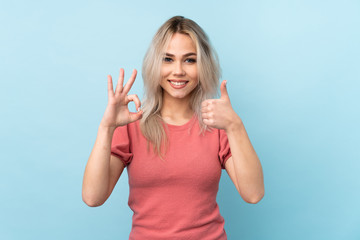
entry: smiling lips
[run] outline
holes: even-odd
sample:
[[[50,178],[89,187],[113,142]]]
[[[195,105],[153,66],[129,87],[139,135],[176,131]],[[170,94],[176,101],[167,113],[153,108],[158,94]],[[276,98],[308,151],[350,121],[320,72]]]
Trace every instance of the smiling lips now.
[[[180,89],[185,87],[189,81],[183,80],[168,80],[168,81],[172,87],[176,89]]]

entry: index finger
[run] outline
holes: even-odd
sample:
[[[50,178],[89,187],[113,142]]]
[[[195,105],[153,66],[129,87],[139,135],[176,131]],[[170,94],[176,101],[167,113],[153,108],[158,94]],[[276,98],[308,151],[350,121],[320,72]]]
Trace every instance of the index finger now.
[[[134,69],[131,76],[127,82],[123,89],[124,92],[127,93],[129,92],[135,80],[137,74],[137,70],[135,69]]]
[[[205,107],[209,104],[210,100],[208,99],[206,100],[205,100],[201,103],[201,107]]]

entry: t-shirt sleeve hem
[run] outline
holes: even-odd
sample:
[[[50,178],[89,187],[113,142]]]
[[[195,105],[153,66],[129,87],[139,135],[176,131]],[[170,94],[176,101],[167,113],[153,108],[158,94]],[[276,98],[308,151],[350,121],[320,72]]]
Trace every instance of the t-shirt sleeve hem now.
[[[222,166],[222,169],[225,169],[225,165],[227,161],[231,156],[232,158],[232,153],[230,152],[224,159]]]
[[[113,152],[111,152],[111,156],[112,155],[116,157],[122,161],[125,167],[127,167],[128,163],[124,160],[123,161],[122,157],[117,154]]]

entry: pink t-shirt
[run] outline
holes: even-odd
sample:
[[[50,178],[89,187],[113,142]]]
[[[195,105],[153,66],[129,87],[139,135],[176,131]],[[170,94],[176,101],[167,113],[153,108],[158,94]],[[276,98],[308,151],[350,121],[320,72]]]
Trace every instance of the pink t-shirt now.
[[[197,118],[194,116],[188,123],[178,126],[166,124],[169,143],[166,155],[163,160],[153,153],[151,146],[148,152],[147,142],[140,129],[139,121],[120,127],[115,130],[112,142],[111,153],[121,159],[127,167],[130,190],[128,204],[133,212],[132,227],[129,239],[140,240],[197,239],[227,239],[224,227],[224,220],[220,213],[216,198],[222,168],[225,168],[225,162],[231,155],[227,137],[224,130],[213,129],[202,136]]]

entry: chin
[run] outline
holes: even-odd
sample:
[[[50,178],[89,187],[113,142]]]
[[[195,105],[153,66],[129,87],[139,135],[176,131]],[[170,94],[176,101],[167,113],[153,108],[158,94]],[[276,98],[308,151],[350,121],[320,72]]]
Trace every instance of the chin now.
[[[170,95],[174,98],[181,99],[185,98],[189,96],[189,94],[172,94]]]

